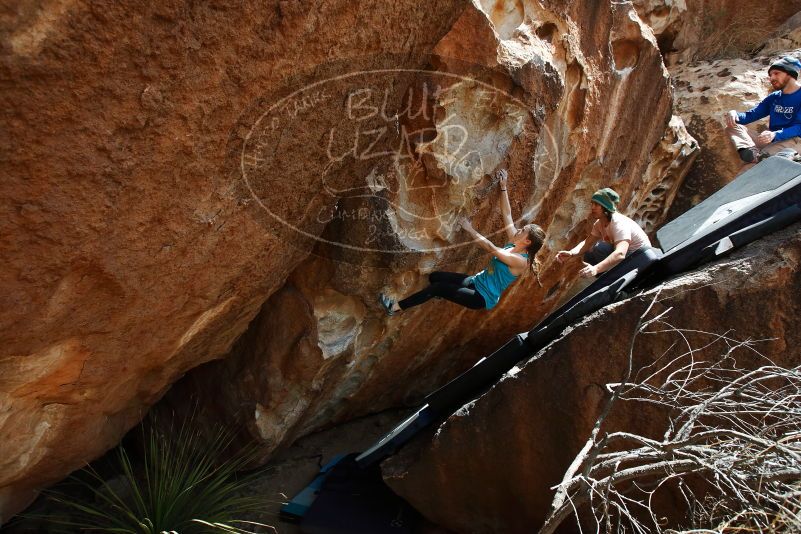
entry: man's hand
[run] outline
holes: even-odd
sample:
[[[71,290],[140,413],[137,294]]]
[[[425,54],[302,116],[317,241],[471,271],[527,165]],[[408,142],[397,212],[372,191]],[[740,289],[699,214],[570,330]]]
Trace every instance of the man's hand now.
[[[556,260],[560,263],[562,263],[573,256],[572,252],[567,250],[563,250],[558,252],[556,256]]]
[[[771,143],[775,139],[776,133],[770,130],[766,130],[759,134],[756,141],[757,146],[760,148],[764,147]]]
[[[738,114],[736,110],[731,110],[727,112],[725,118],[726,126],[730,128],[734,128],[737,124],[738,118]]]
[[[596,266],[590,265],[585,263],[585,267],[578,274],[583,278],[589,278],[597,276],[597,270]]]
[[[501,189],[505,189],[507,188],[508,178],[508,174],[507,170],[503,169],[502,169],[497,172],[497,176],[499,180],[499,184]]]

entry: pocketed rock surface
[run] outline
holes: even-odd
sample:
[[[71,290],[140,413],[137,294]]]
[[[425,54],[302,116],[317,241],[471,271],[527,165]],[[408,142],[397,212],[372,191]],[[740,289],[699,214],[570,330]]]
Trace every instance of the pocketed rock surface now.
[[[556,304],[575,278],[577,267],[555,268],[553,253],[586,233],[589,195],[601,185],[618,189],[630,215],[657,225],[697,148],[672,115],[672,92],[654,35],[629,4],[614,2],[531,1],[345,2],[341,0],[195,3],[63,2],[11,2],[0,15],[1,182],[0,359],[0,522],[24,507],[39,490],[108,450],[185,374],[208,361],[226,359],[189,375],[170,401],[186,406],[197,396],[209,423],[234,424],[262,444],[264,458],[303,434],[419,397],[466,367],[512,332],[528,327]],[[513,212],[530,216],[550,232],[540,276],[519,281],[494,311],[481,315],[438,302],[391,320],[383,316],[375,300],[379,290],[398,297],[420,287],[431,270],[478,271],[488,257],[466,243],[453,222],[466,215],[487,235],[500,228],[494,169],[509,167]]]
[[[467,7],[434,49],[438,72],[470,73],[471,78],[450,82],[424,129],[437,135],[416,145],[419,160],[384,174],[388,187],[380,191],[387,204],[367,205],[368,218],[379,207],[391,219],[383,246],[397,245],[402,254],[368,256],[330,247],[330,242],[360,244],[368,242],[369,224],[361,225],[351,217],[363,206],[345,194],[323,234],[329,242],[316,245],[313,255],[300,262],[281,288],[273,293],[225,359],[194,370],[168,394],[167,403],[176,407],[192,396],[200,398],[211,421],[230,421],[243,430],[243,439],[257,438],[265,459],[300,436],[363,414],[414,402],[469,366],[513,333],[530,328],[559,302],[574,282],[581,262],[566,267],[555,265],[555,252],[582,239],[588,230],[589,195],[608,184],[622,193],[622,209],[651,230],[660,223],[698,149],[679,118],[671,116],[671,89],[653,36],[629,5],[612,2],[597,6],[567,2],[488,2]],[[489,258],[475,246],[462,246],[466,235],[455,226],[454,216],[469,215],[477,229],[501,245],[498,189],[491,172],[500,167],[507,167],[513,215],[527,214],[548,230],[548,240],[538,259],[543,263],[539,277],[529,276],[515,283],[491,312],[475,312],[438,299],[388,319],[377,303],[379,291],[398,298],[422,288],[430,271],[478,272]],[[476,78],[516,98],[493,101]],[[466,142],[455,141],[451,124],[458,124]],[[395,191],[390,184],[418,184]],[[384,188],[384,182],[374,180],[371,187]]]
[[[731,140],[725,133],[724,116],[729,110],[746,111],[752,108],[774,91],[767,78],[768,68],[777,55],[761,55],[750,59],[725,59],[689,63],[672,67],[671,71],[675,92],[674,110],[676,114],[682,117],[688,129],[701,147],[701,151],[687,174],[681,190],[671,205],[667,219],[674,218],[711,195],[753,165],[745,164],[740,158]],[[768,128],[768,118],[747,125],[758,132]],[[801,49],[784,50],[781,54],[801,57]]]
[[[748,166],[741,161],[730,139],[724,134],[724,114],[731,109],[745,111],[756,105],[773,90],[767,79],[767,70],[772,61],[783,55],[801,56],[801,2],[762,2],[717,0],[658,2],[639,0],[634,2],[640,16],[653,28],[671,75],[674,89],[674,113],[683,119],[688,131],[697,141],[701,149],[668,213],[667,220],[675,218],[731,181]],[[759,131],[767,128],[767,118],[749,125]]]

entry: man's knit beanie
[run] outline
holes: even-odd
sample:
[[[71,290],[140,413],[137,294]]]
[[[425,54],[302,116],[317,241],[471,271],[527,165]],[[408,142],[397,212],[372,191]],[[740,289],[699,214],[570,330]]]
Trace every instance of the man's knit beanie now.
[[[592,195],[591,200],[602,206],[606,210],[613,213],[616,211],[616,204],[620,201],[620,197],[612,188],[601,188]]]
[[[789,56],[784,56],[772,63],[768,70],[769,74],[774,69],[782,71],[793,77],[794,79],[798,79],[799,74],[801,71],[801,62],[793,57]]]

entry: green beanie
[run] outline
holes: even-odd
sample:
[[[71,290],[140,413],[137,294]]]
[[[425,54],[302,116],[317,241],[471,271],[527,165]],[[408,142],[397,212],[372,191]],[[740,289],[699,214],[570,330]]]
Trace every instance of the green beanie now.
[[[616,210],[616,204],[620,201],[620,197],[612,188],[602,188],[594,193],[590,199],[600,205],[608,211],[614,213]]]

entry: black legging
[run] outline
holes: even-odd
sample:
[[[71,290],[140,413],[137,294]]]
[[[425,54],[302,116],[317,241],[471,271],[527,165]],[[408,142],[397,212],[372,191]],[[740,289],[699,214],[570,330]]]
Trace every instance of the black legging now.
[[[440,297],[470,309],[482,309],[486,307],[484,299],[476,289],[469,275],[459,273],[443,272],[436,271],[429,275],[430,286],[398,302],[400,308],[405,309],[422,304],[434,297]]]

